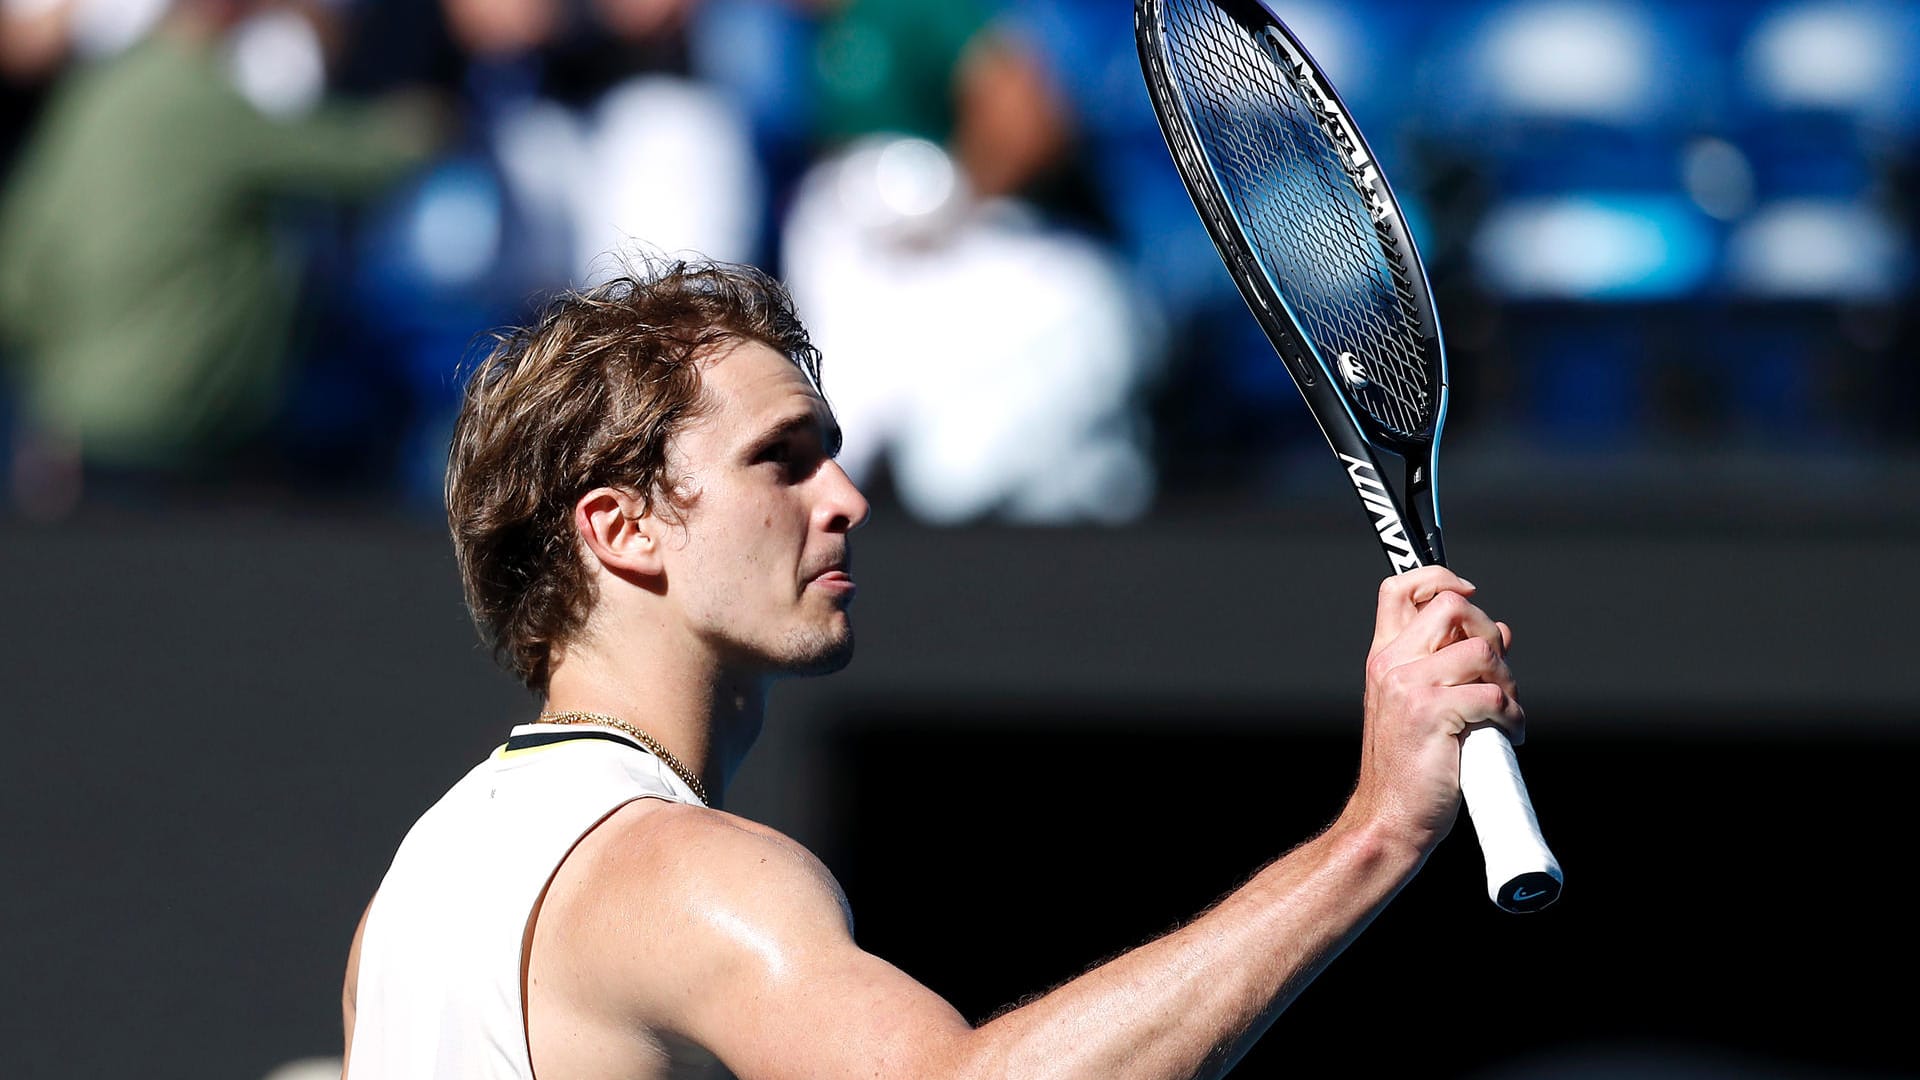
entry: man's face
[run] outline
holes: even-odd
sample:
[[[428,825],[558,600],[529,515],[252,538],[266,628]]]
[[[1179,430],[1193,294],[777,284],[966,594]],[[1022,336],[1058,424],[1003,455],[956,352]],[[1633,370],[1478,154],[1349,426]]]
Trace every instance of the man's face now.
[[[760,342],[742,342],[704,362],[703,385],[708,407],[674,439],[667,476],[683,506],[678,525],[669,529],[663,553],[666,590],[692,631],[714,649],[720,661],[767,673],[814,674],[837,670],[851,659],[853,639],[848,610],[855,592],[850,574],[848,534],[867,519],[869,504],[831,456],[838,449],[838,430],[824,401],[787,357]]]

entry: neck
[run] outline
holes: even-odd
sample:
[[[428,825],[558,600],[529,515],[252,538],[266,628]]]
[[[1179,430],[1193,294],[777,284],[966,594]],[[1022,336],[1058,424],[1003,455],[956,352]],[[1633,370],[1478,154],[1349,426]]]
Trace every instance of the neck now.
[[[744,676],[713,666],[661,663],[661,653],[635,649],[616,658],[590,644],[560,651],[553,665],[543,712],[587,712],[613,716],[648,733],[702,780],[715,808],[723,806],[725,789],[757,737],[763,721],[768,685],[766,678]]]

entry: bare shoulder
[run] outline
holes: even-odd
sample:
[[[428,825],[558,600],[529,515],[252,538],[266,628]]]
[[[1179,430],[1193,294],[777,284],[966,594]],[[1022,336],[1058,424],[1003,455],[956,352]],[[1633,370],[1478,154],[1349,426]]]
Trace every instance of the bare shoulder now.
[[[792,953],[830,942],[851,943],[851,916],[843,893],[823,863],[799,843],[767,826],[715,810],[649,799],[626,804],[584,837],[556,873],[541,910],[535,937],[559,948],[549,954],[571,969],[580,989],[598,1001],[630,1003],[632,1020],[670,1025],[676,1009],[705,998],[712,989],[785,967]]]
[[[625,1046],[633,1063],[665,1060],[683,1046],[697,1047],[724,1063],[737,1076],[786,1077],[956,1074],[950,1069],[902,1064],[946,1059],[962,1049],[973,1029],[954,1008],[894,966],[858,948],[843,893],[819,858],[776,830],[725,813],[650,800],[622,807],[582,840],[557,873],[535,923],[528,984],[530,1041],[542,1072],[586,1076],[580,1069],[545,1067],[570,1045]]]
[[[599,888],[611,890],[621,896],[672,904],[732,897],[746,903],[770,885],[807,894],[822,893],[844,914],[845,898],[826,866],[804,846],[769,826],[721,811],[650,799],[625,804],[584,839],[569,860],[578,872],[592,877]]]

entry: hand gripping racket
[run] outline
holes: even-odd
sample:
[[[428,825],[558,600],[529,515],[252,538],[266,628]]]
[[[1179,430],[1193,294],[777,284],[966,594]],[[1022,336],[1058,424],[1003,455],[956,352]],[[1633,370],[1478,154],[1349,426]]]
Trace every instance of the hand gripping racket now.
[[[1448,396],[1444,352],[1429,284],[1404,217],[1361,134],[1333,87],[1301,44],[1261,0],[1136,0],[1136,39],[1153,107],[1179,173],[1224,262],[1345,469],[1396,574],[1444,561],[1433,471]],[[1505,911],[1537,912],[1560,895],[1563,872],[1543,840],[1511,744],[1499,728],[1474,728],[1461,743],[1461,786],[1484,856],[1490,898]]]

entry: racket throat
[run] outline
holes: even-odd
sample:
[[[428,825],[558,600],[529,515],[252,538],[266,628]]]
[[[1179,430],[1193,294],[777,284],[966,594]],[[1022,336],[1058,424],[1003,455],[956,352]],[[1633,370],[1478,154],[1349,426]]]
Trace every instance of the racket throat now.
[[[1358,456],[1336,448],[1336,453],[1375,530],[1378,539],[1396,575],[1430,564],[1444,564],[1439,525],[1432,495],[1431,462],[1412,459],[1375,447],[1370,455]]]

